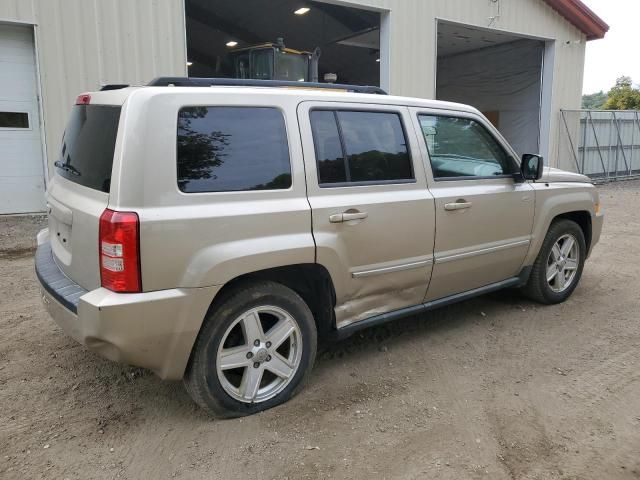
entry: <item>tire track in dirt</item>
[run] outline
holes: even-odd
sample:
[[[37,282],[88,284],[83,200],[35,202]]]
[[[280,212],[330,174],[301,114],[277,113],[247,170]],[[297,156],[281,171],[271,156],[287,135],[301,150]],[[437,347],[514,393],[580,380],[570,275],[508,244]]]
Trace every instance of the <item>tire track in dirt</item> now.
[[[307,389],[287,404],[254,417],[220,422],[210,420],[193,405],[179,383],[167,384],[138,369],[111,364],[78,347],[53,325],[40,305],[31,257],[18,250],[32,248],[39,221],[0,218],[1,249],[14,250],[19,258],[0,257],[0,451],[0,479],[59,478],[124,479],[147,478],[274,478],[431,479],[639,480],[640,476],[640,380],[638,376],[640,337],[638,284],[640,253],[640,182],[601,187],[606,222],[602,240],[588,264],[582,283],[567,304],[539,308],[508,292],[487,296],[420,317],[372,329],[332,347],[319,360]]]

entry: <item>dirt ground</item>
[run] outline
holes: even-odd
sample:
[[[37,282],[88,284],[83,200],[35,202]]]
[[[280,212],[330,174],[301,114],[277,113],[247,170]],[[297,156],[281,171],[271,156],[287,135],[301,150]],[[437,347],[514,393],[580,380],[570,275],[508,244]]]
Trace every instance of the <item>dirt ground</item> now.
[[[42,309],[33,271],[34,235],[44,222],[40,217],[0,217],[0,479],[224,478],[485,479],[640,479],[640,182],[627,182],[600,187],[606,218],[603,237],[587,265],[581,284],[567,303],[547,308],[525,300],[511,292],[497,293],[383,327],[371,329],[338,344],[323,347],[307,389],[289,403],[253,417],[222,421],[208,418],[192,403],[179,382],[165,383],[146,371],[104,361],[65,336]]]

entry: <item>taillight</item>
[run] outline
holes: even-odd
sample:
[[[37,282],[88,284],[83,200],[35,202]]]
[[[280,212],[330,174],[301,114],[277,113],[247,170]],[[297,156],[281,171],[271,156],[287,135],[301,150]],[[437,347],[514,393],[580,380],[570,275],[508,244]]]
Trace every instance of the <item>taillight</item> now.
[[[119,212],[106,209],[100,217],[99,232],[99,247],[101,282],[102,287],[117,292],[130,293],[141,292],[141,284],[139,246],[139,222],[138,215],[133,212]]]
[[[86,105],[90,104],[91,99],[91,95],[87,93],[83,93],[78,96],[75,103],[77,105]]]

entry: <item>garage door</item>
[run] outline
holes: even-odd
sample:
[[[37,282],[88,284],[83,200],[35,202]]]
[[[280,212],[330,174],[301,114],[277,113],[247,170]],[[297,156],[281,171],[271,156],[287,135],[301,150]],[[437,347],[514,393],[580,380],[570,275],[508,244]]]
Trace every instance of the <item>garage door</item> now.
[[[44,211],[44,172],[39,119],[33,34],[31,27],[0,25],[0,214]]]

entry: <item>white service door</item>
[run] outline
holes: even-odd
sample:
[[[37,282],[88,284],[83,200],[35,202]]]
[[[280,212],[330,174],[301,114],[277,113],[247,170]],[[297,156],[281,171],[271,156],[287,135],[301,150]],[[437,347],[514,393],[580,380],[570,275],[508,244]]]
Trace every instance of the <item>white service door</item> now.
[[[45,207],[44,193],[45,189],[44,172],[37,93],[35,53],[32,27],[22,26],[0,25],[0,214],[35,212],[44,211]]]

